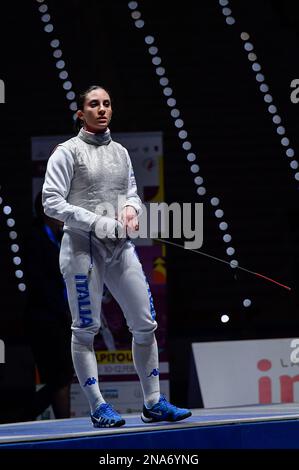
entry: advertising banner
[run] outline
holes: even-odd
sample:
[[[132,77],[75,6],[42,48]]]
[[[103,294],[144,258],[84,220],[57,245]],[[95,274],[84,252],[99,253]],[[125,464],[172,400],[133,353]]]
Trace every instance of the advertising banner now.
[[[270,339],[215,342],[196,343],[192,344],[193,355],[204,407],[209,408],[231,406],[299,402],[299,363],[291,362],[291,354],[293,350],[291,346],[292,338]]]

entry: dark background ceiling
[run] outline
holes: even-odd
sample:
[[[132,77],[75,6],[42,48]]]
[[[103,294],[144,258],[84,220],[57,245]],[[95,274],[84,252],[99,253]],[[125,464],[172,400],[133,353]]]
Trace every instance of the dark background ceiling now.
[[[66,134],[72,132],[72,116],[57,71],[49,42],[55,37],[59,38],[66,66],[76,93],[97,82],[106,87],[112,94],[114,113],[112,131],[163,131],[164,141],[166,202],[204,202],[204,241],[202,250],[229,261],[224,243],[210,201],[213,196],[219,196],[238,261],[240,265],[273,277],[293,287],[292,293],[225,265],[175,248],[167,249],[170,342],[174,357],[184,356],[184,345],[195,339],[250,338],[299,336],[297,288],[299,255],[298,192],[299,186],[273,123],[240,37],[241,32],[249,32],[263,73],[295,153],[299,152],[299,106],[290,102],[290,82],[299,76],[299,10],[295,3],[260,0],[231,1],[230,6],[237,23],[228,27],[217,0],[202,1],[186,0],[177,6],[171,1],[141,1],[138,6],[146,25],[141,29],[135,29],[126,1],[112,0],[47,1],[55,30],[51,34],[44,33],[37,1],[18,2],[1,3],[0,54],[0,76],[6,86],[6,103],[0,105],[1,133],[0,148],[1,196],[13,209],[18,229],[22,238],[30,227],[31,211],[31,181],[30,138],[37,135]],[[158,48],[194,151],[198,155],[201,175],[204,179],[207,192],[203,197],[197,195],[191,172],[167,106],[144,41],[146,34],[156,35]],[[4,217],[0,215],[1,285],[3,292],[1,304],[2,326],[0,337],[6,337],[11,341],[20,341],[22,332],[18,325],[22,314],[24,294],[17,291]],[[221,314],[228,314],[231,320],[224,325],[220,320]],[[247,297],[253,302],[250,308],[244,308],[243,301]]]

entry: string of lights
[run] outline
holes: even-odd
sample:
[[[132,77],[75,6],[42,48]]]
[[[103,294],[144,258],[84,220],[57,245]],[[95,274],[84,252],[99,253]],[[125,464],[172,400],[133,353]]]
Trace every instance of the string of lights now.
[[[203,177],[199,175],[200,167],[198,164],[198,158],[195,152],[191,151],[192,147],[192,143],[188,139],[188,131],[184,128],[185,124],[182,118],[182,114],[178,106],[164,66],[162,66],[162,58],[158,55],[159,51],[157,45],[157,39],[153,34],[144,36],[144,40],[158,79],[165,99],[170,112],[170,115],[173,119],[173,123],[176,128],[178,137],[180,139],[182,148],[186,153],[187,160],[190,164],[190,171],[194,177],[193,179],[197,193],[201,198],[207,194],[207,190],[205,186]],[[213,208],[215,217],[218,219],[218,226],[222,234],[223,241],[230,246],[225,247],[227,256],[231,257],[235,255],[235,249],[232,245],[232,236],[228,231],[229,225],[224,219],[224,212],[220,207],[220,197],[212,196],[209,201]],[[130,1],[127,6],[131,12],[131,17],[134,22],[135,27],[140,30],[144,28],[145,23],[139,10],[137,1]],[[231,259],[230,266],[234,270],[239,264],[238,259]],[[252,304],[250,299],[246,299],[242,302],[244,307],[248,307]],[[222,316],[222,321],[226,322],[230,319],[226,316]]]
[[[22,266],[22,260],[20,254],[20,247],[17,241],[18,235],[15,227],[16,223],[14,218],[13,218],[11,206],[5,205],[2,197],[0,197],[0,206],[2,206],[2,211],[4,216],[6,220],[6,225],[8,228],[9,232],[8,234],[11,241],[10,247],[12,254],[12,262],[14,266],[15,272],[15,276],[17,280],[17,286],[19,291],[24,292],[26,289],[26,285],[23,281],[24,274]]]
[[[243,46],[252,69],[255,75],[256,80],[259,85],[259,90],[263,96],[263,100],[267,106],[267,110],[276,128],[276,132],[280,139],[280,143],[286,156],[292,159],[289,164],[291,169],[294,170],[294,177],[296,181],[299,181],[299,174],[298,170],[299,164],[295,157],[295,153],[294,148],[291,147],[290,140],[287,136],[285,127],[282,123],[282,118],[278,111],[277,107],[273,102],[273,97],[270,91],[269,86],[265,81],[265,76],[262,72],[261,64],[258,61],[257,55],[254,51],[254,45],[248,32],[242,31],[240,37],[243,42]],[[236,24],[236,20],[232,15],[232,11],[229,5],[229,0],[219,0],[219,4],[222,8],[222,13],[225,17],[226,22],[228,25],[232,25]]]
[[[66,65],[65,60],[62,59],[63,54],[60,41],[57,37],[52,37],[52,33],[54,32],[54,28],[53,21],[51,21],[51,16],[49,13],[49,8],[47,4],[42,0],[36,0],[39,5],[38,10],[41,15],[41,21],[43,24],[43,29],[46,33],[50,35],[50,45],[53,50],[53,56],[55,61],[55,65],[57,69],[59,77],[62,81],[62,86],[66,93],[66,98],[69,103],[69,109],[74,112],[73,115],[73,119],[75,120],[77,116],[76,115],[77,108],[76,95],[73,89],[73,85],[69,78],[69,74],[66,69]]]

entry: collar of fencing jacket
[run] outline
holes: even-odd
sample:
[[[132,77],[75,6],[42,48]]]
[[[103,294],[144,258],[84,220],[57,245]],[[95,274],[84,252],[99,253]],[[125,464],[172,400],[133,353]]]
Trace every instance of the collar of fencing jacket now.
[[[103,145],[107,145],[110,143],[111,139],[110,131],[107,127],[107,130],[103,133],[92,133],[88,131],[87,131],[83,128],[81,128],[78,134],[78,137],[82,139],[84,142],[98,146]]]

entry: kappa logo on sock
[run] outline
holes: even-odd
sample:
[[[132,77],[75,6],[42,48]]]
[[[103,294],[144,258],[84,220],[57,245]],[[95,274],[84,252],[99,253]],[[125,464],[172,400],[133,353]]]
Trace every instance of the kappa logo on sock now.
[[[159,375],[159,370],[158,368],[154,368],[151,372],[147,377],[151,377],[151,376],[155,377]]]
[[[85,388],[88,384],[90,386],[96,384],[97,382],[96,378],[94,377],[91,378],[90,376],[86,381],[84,385]]]

